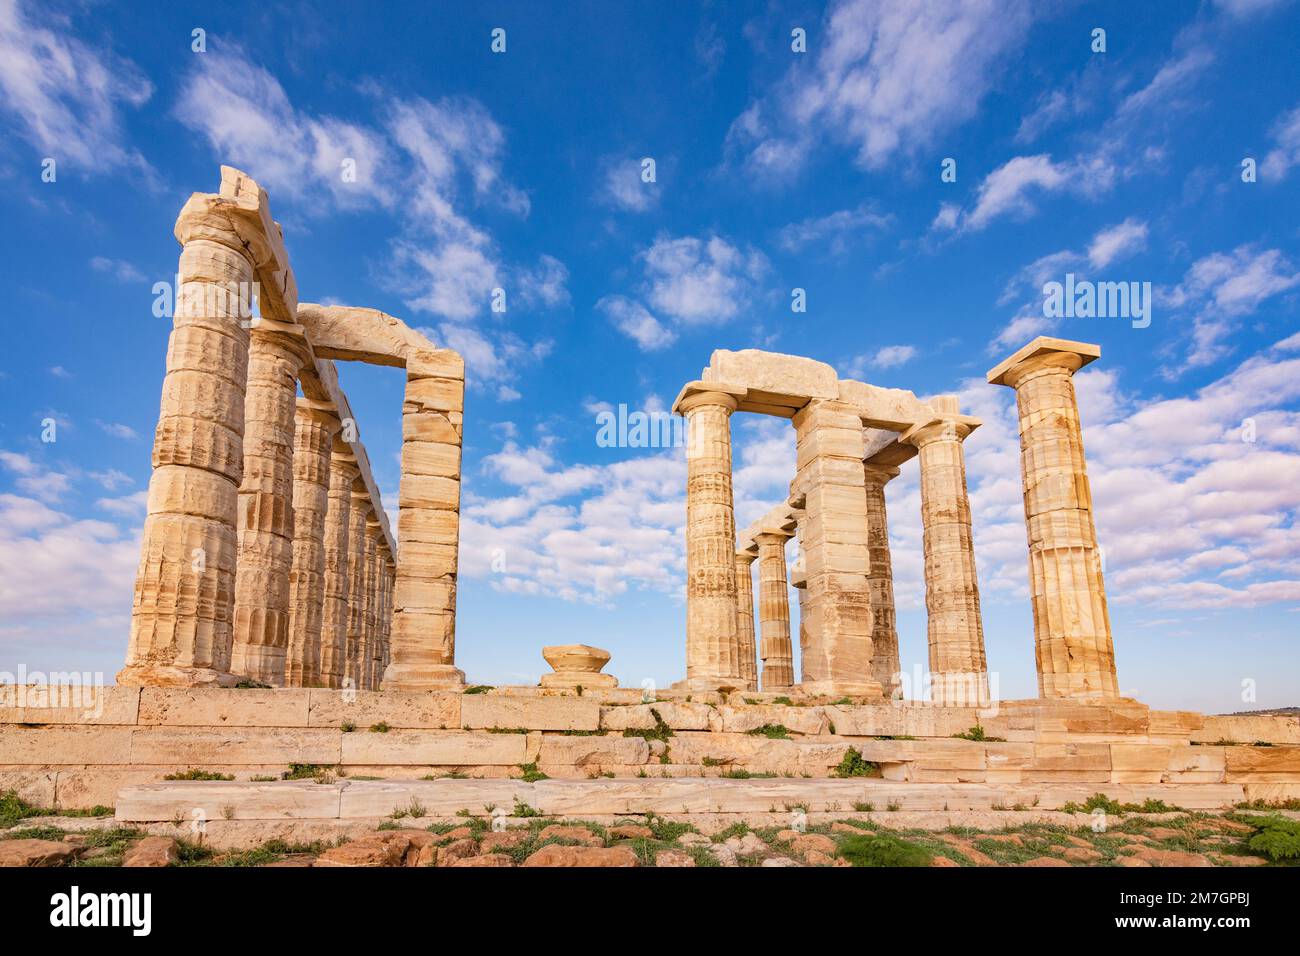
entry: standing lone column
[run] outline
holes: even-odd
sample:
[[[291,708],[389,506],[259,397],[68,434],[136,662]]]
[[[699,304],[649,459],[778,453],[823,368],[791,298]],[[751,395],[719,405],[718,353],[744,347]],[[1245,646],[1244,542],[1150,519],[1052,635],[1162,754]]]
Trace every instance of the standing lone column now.
[[[730,416],[738,404],[734,396],[716,390],[688,391],[676,404],[675,411],[687,417],[687,468],[686,571],[687,575],[686,676],[684,687],[703,690],[742,687],[736,608],[735,529],[732,487]]]
[[[988,702],[988,680],[962,443],[979,421],[957,414],[956,398],[944,396],[930,402],[942,418],[910,429],[900,438],[918,448],[919,454],[931,694],[932,703],[956,706],[986,706]]]
[[[243,479],[239,491],[238,563],[235,584],[234,639],[231,668],[235,674],[274,686],[284,685],[288,644],[289,584],[294,539],[293,474],[296,393],[298,376],[310,353],[302,327],[262,318],[254,321],[251,332],[246,400]]]
[[[785,549],[788,534],[765,532],[754,536],[759,550],[759,616],[760,620],[762,669],[761,690],[766,691],[789,688],[794,682],[792,645]]]
[[[403,413],[403,438],[399,492],[398,559],[394,588],[389,662],[382,679],[386,689],[398,691],[419,691],[464,687],[464,673],[455,666],[455,617],[458,555],[461,452],[464,399],[464,364],[459,355],[449,350],[421,351],[408,358]]]
[[[192,686],[236,683],[230,672],[237,544],[237,496],[242,477],[248,332],[243,323],[251,313],[254,267],[272,258],[264,238],[248,227],[236,231],[236,221],[245,214],[238,205],[214,195],[193,194],[179,215],[174,232],[182,246],[159,420],[156,428],[140,562],[136,576],[127,662],[115,679],[123,685]]]
[[[1039,690],[1042,697],[1119,697],[1112,639],[1076,398],[1072,378],[1077,370],[1100,356],[1100,346],[1040,336],[989,372],[988,382],[1012,387],[1016,390]]]
[[[286,687],[324,687],[321,678],[321,651],[325,596],[325,530],[329,499],[331,445],[340,424],[333,408],[301,397],[296,404],[293,507],[294,513],[293,563],[290,575],[289,646],[286,668]]]
[[[868,580],[871,596],[873,631],[872,677],[885,689],[886,696],[892,698],[900,692],[901,672],[892,573],[892,560],[889,541],[885,490],[885,485],[900,473],[898,468],[864,461],[867,517],[867,532],[870,561]]]
[[[752,566],[757,557],[757,549],[752,547],[736,553],[735,560],[737,596],[737,625],[740,656],[740,675],[747,690],[758,690],[757,653],[753,591]]]
[[[366,559],[366,528],[371,512],[370,496],[363,482],[359,478],[353,482],[349,518],[349,591],[344,679],[344,687],[361,689],[361,671],[362,649],[365,639],[366,595],[369,584],[370,567]]]
[[[325,568],[320,667],[321,686],[340,689],[346,671],[346,657],[351,573],[350,541],[352,484],[360,474],[356,459],[346,444],[336,436],[329,466],[329,498],[324,537]]]
[[[801,489],[805,516],[801,541],[807,583],[801,608],[807,615],[806,629],[801,622],[801,669],[803,689],[810,694],[881,696],[884,689],[872,676],[873,637],[871,601],[868,581],[869,557],[863,463],[865,453],[862,422],[854,408],[836,400],[813,400],[792,417],[797,437],[797,474],[792,486]]]

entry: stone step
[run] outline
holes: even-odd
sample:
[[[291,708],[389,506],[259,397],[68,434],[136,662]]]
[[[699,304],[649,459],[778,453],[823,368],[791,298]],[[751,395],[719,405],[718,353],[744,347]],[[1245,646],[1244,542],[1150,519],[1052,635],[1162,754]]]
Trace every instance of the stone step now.
[[[1052,810],[1071,802],[1081,803],[1099,790],[1117,801],[1137,803],[1152,799],[1187,809],[1229,808],[1245,798],[1243,786],[1230,784],[1130,785],[1011,785],[902,783],[875,779],[648,779],[551,780],[465,779],[312,782],[286,781],[268,783],[183,781],[125,787],[117,796],[116,819],[126,824],[186,820],[380,820],[404,812],[417,819],[491,815],[496,807],[511,812],[520,804],[547,816],[603,815],[776,813],[801,808],[808,812],[850,812],[870,806],[878,810],[941,811],[982,810],[1017,807]]]

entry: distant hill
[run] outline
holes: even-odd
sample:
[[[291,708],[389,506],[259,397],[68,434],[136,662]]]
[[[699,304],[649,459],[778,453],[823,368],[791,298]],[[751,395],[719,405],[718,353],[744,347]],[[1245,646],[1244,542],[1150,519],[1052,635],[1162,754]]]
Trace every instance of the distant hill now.
[[[1260,710],[1235,712],[1220,716],[1300,716],[1300,707],[1293,707],[1286,707]]]

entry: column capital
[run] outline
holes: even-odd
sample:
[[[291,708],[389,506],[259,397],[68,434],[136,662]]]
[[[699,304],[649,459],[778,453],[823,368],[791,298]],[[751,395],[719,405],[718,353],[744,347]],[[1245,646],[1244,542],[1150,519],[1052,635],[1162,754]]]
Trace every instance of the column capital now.
[[[1100,357],[1100,345],[1040,336],[1018,350],[986,374],[989,384],[1004,385],[1014,388],[1034,372],[1046,369],[1057,369],[1071,375],[1079,369]]]
[[[313,359],[313,352],[304,328],[300,325],[278,321],[264,317],[258,317],[253,319],[250,325],[250,337],[252,344],[263,343],[277,346],[289,352],[299,360],[300,368],[309,364]]]
[[[756,544],[750,549],[737,550],[735,557],[738,565],[743,562],[746,565],[751,565],[757,560],[759,556]]]
[[[729,413],[735,411],[741,398],[745,396],[747,389],[720,383],[698,381],[689,383],[681,390],[672,408],[673,412],[683,414],[696,407],[706,405],[725,407]]]
[[[314,400],[306,397],[297,397],[295,410],[299,418],[314,422],[328,429],[332,437],[338,434],[342,426],[337,410],[333,403]]]
[[[881,464],[868,460],[863,461],[864,477],[870,481],[883,485],[900,475],[901,468],[890,465]]]
[[[899,436],[899,441],[921,448],[932,442],[941,440],[952,441],[962,441],[982,423],[978,418],[962,415],[941,416],[928,422],[916,424]]]
[[[260,221],[252,223],[257,213],[216,194],[193,193],[184,205],[174,226],[174,236],[183,245],[199,240],[215,242],[243,253],[256,268],[275,262],[276,256],[273,246],[262,230]]]

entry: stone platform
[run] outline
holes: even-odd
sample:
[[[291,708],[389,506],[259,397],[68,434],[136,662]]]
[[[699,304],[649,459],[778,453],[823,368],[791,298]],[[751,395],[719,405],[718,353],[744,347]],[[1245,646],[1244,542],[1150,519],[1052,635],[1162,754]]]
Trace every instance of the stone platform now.
[[[278,819],[291,819],[295,800],[315,819],[345,819],[358,800],[375,819],[392,813],[394,801],[411,800],[452,812],[523,802],[544,812],[597,814],[768,812],[773,804],[840,805],[845,812],[857,801],[922,810],[1025,806],[1048,810],[1099,792],[1129,803],[1153,798],[1187,808],[1300,798],[1300,721],[1292,717],[1208,717],[1189,712],[1155,711],[1135,701],[1009,701],[983,709],[736,693],[725,695],[664,691],[647,703],[639,691],[497,688],[478,693],[385,693],[310,689],[243,689],[91,688],[75,701],[41,688],[0,686],[0,790],[13,789],[34,805],[72,809],[104,804],[128,813],[135,800],[210,801],[214,822],[232,804],[239,819],[266,800]],[[238,790],[225,783],[162,784],[164,777],[189,771],[233,777]],[[872,776],[833,780],[851,751]],[[332,783],[279,780],[291,769]]]

